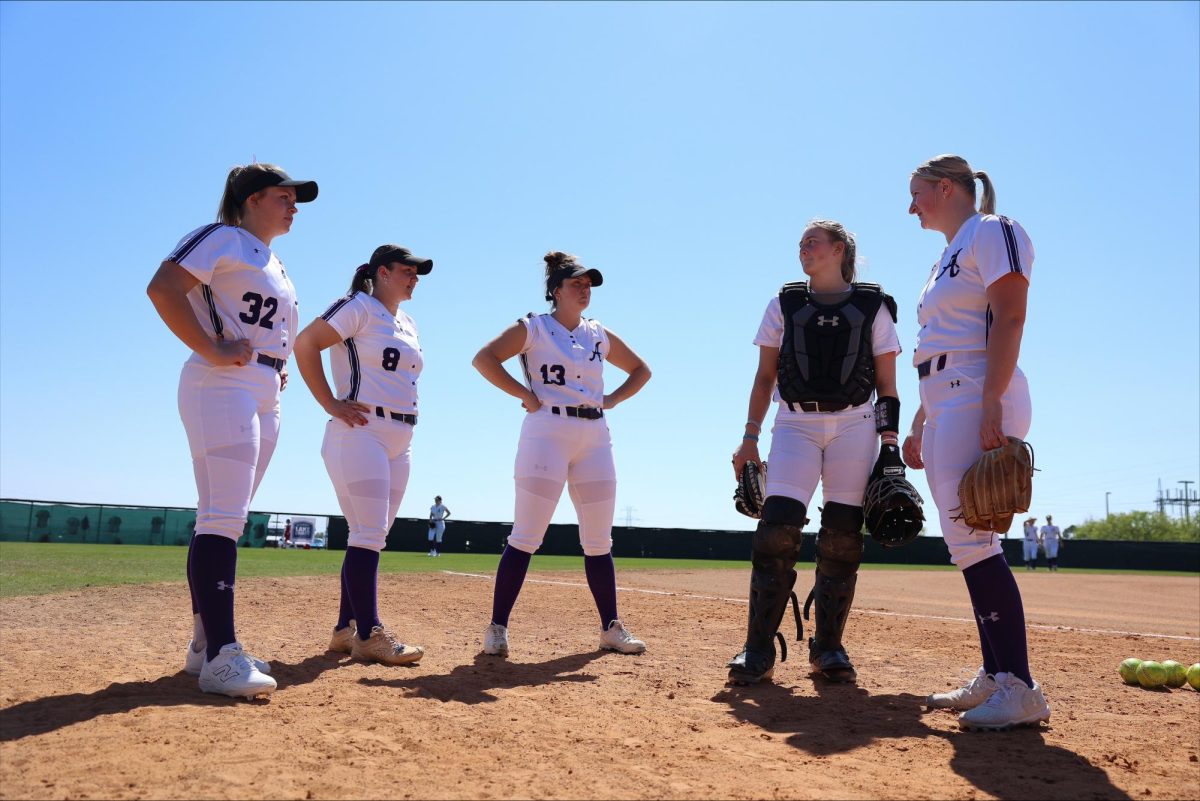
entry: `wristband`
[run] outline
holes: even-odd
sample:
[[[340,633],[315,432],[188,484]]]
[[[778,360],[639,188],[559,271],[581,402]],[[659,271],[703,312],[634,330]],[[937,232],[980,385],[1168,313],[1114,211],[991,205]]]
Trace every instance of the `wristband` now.
[[[752,426],[761,431],[762,427],[762,424],[754,421],[749,418],[746,422],[746,426]]]
[[[889,395],[878,398],[874,406],[874,410],[877,433],[890,432],[898,434],[898,426],[900,407],[900,402],[898,398]]]
[[[760,441],[758,435],[745,434],[743,436],[743,440],[750,440],[756,442]]]

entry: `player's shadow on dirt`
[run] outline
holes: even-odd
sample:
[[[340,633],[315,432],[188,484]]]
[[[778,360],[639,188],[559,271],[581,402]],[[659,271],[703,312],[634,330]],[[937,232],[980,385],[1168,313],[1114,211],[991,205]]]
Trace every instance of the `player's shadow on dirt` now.
[[[602,651],[574,654],[538,663],[519,663],[478,653],[471,664],[455,666],[448,674],[434,675],[426,674],[404,679],[386,679],[364,678],[359,682],[368,686],[396,688],[409,691],[409,695],[423,695],[445,702],[457,702],[467,704],[489,703],[499,700],[489,691],[561,683],[591,682],[597,680],[595,675],[575,673],[603,655]]]
[[[923,697],[908,694],[872,695],[860,686],[813,681],[815,696],[771,683],[748,687],[729,687],[716,694],[712,700],[729,705],[731,716],[771,732],[787,735],[786,743],[817,757],[871,747],[889,749],[884,753],[895,753],[898,771],[905,765],[901,754],[908,749],[907,739],[943,738],[954,748],[949,768],[979,789],[1000,799],[1034,798],[1057,799],[1130,799],[1129,795],[1112,784],[1105,772],[1071,750],[1045,744],[1043,732],[1030,728],[998,733],[943,731],[927,725],[928,715],[950,715],[926,710]]]
[[[20,703],[0,711],[0,743],[43,734],[107,715],[124,713],[143,707],[195,706],[227,706],[239,703],[268,703],[268,701],[248,701],[202,692],[197,688],[197,677],[181,672],[150,681],[117,682],[91,693],[74,693],[44,697]],[[335,669],[341,664],[336,654],[327,653],[313,656],[293,665],[276,661],[271,663],[280,690],[311,681],[326,670]]]

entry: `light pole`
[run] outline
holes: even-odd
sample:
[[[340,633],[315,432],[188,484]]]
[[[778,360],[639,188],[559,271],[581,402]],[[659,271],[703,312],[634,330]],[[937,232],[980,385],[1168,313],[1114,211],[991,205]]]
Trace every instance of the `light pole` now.
[[[1110,491],[1106,491],[1105,495],[1106,509],[1106,520],[1110,518],[1109,507],[1109,497],[1112,493]]]

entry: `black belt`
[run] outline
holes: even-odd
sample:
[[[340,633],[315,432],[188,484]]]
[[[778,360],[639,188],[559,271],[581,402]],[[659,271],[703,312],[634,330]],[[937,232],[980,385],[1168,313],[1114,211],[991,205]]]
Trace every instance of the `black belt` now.
[[[599,419],[603,417],[603,410],[592,407],[563,407],[553,406],[550,411],[556,415],[564,414],[569,417],[574,417],[584,419]]]
[[[821,412],[825,413],[841,411],[849,407],[849,403],[806,402],[805,402],[786,402],[789,410],[794,412],[798,409],[807,412]]]
[[[387,411],[383,407],[377,406],[375,411],[377,417],[385,419],[390,416],[390,419],[408,424],[414,426],[417,424],[417,415]]]
[[[917,365],[917,369],[919,380],[928,377],[932,371],[933,363],[935,359],[932,358]],[[936,357],[936,369],[940,371],[945,368],[947,358],[947,354],[942,354]]]
[[[260,353],[255,357],[258,364],[271,367],[277,372],[282,372],[286,364],[286,359],[279,359]]]

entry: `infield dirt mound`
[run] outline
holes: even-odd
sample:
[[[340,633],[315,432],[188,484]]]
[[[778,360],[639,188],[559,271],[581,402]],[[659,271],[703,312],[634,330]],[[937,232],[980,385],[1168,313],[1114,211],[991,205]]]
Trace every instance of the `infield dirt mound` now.
[[[1054,710],[1050,727],[999,734],[960,733],[953,713],[924,710],[924,696],[966,680],[978,664],[976,636],[961,578],[957,573],[873,571],[864,573],[845,640],[861,674],[858,686],[828,686],[808,678],[804,646],[794,642],[772,685],[735,689],[724,686],[726,664],[744,638],[746,571],[620,571],[622,618],[650,647],[641,657],[598,651],[599,623],[581,574],[531,574],[511,620],[510,660],[479,655],[493,587],[487,578],[441,574],[380,577],[381,615],[404,638],[429,648],[424,660],[412,669],[360,664],[324,651],[336,615],[336,577],[239,580],[239,635],[254,654],[270,659],[280,688],[269,702],[241,702],[201,694],[180,668],[191,620],[183,583],[98,589],[0,602],[0,793],[5,798],[1152,798],[1200,798],[1200,694],[1189,689],[1153,692],[1122,685],[1115,668],[1127,655],[1200,662],[1200,582],[1193,578],[1018,573],[1029,615],[1032,664]]]

